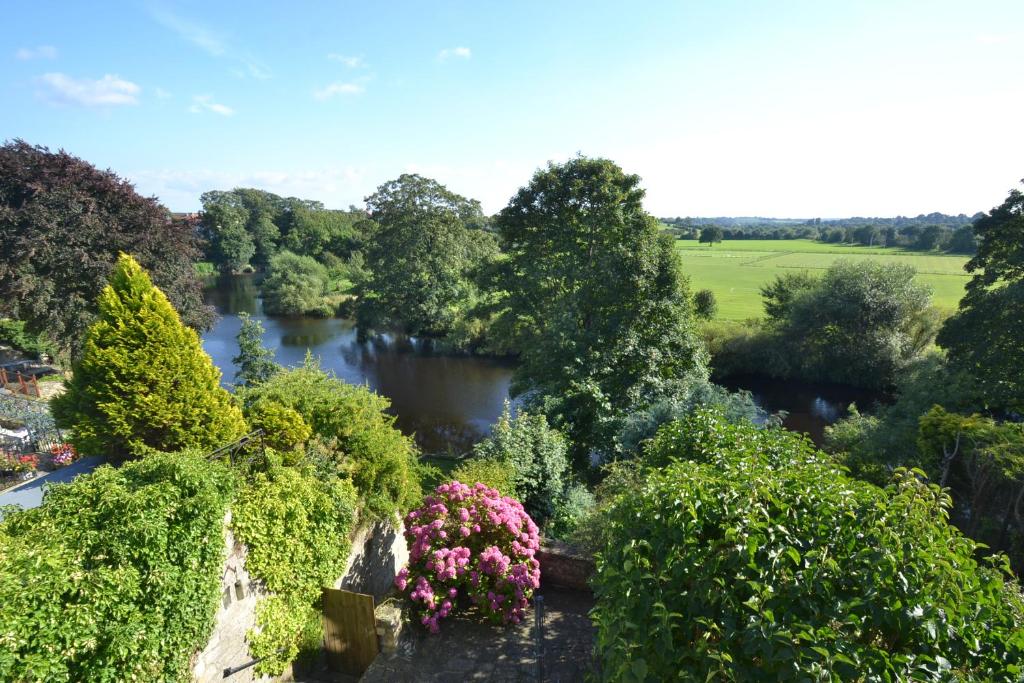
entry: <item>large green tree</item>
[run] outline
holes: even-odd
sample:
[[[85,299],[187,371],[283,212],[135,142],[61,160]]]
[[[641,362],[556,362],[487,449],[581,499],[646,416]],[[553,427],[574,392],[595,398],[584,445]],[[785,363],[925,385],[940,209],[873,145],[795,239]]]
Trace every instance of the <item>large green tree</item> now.
[[[569,435],[579,465],[594,451],[607,451],[623,415],[662,397],[674,394],[683,382],[706,377],[706,354],[693,332],[688,286],[670,236],[660,231],[658,222],[643,209],[639,176],[627,174],[610,160],[577,157],[563,164],[552,164],[536,173],[528,186],[522,187],[496,219],[508,256],[502,272],[502,288],[508,292],[504,322],[522,356],[512,390],[530,394],[532,403],[542,406],[552,424]]]
[[[817,381],[830,381],[871,388],[887,388],[895,381],[896,373],[921,354],[932,342],[937,326],[928,288],[914,282],[914,268],[900,264],[863,263],[842,259],[832,264],[820,279],[803,279],[797,275],[784,275],[761,290],[770,316],[768,344],[775,347],[772,352],[785,355],[785,374]]]
[[[55,153],[19,140],[0,146],[0,276],[0,316],[23,320],[30,332],[43,333],[62,349],[76,351],[88,326],[96,314],[96,302],[121,252],[132,254],[149,272],[189,325],[201,329],[213,322],[213,311],[202,303],[201,285],[191,264],[199,257],[194,229],[187,221],[174,219],[155,199],[141,197],[128,182],[63,151]]]
[[[201,346],[197,332],[183,325],[172,305],[133,258],[122,254],[99,300],[99,316],[87,331],[81,357],[74,365],[73,379],[67,383],[67,391],[52,401],[53,413],[59,427],[71,430],[72,440],[82,453],[120,459],[156,450],[175,451],[190,448],[213,449],[244,435],[246,426],[240,410],[219,383],[221,374]]]
[[[973,226],[978,240],[977,253],[964,267],[973,274],[957,313],[946,322],[938,337],[939,344],[948,350],[951,362],[976,378],[990,407],[1020,411],[1024,410],[1024,289],[1024,193],[1014,188],[1003,204],[978,219]]]
[[[367,264],[372,274],[361,290],[358,313],[361,329],[390,324],[403,328],[409,334],[442,336],[450,332],[477,302],[479,292],[474,277],[477,270],[498,252],[494,236],[482,230],[484,219],[479,203],[451,192],[437,181],[414,174],[404,174],[397,179],[383,184],[366,201],[370,216],[379,226],[367,257]]]

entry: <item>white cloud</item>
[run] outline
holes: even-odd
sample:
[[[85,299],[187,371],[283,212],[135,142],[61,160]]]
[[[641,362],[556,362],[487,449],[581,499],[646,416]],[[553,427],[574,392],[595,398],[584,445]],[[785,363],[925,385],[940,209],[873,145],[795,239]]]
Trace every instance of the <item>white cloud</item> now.
[[[313,92],[313,97],[318,100],[326,100],[338,95],[357,95],[362,93],[366,90],[363,85],[357,83],[337,81]]]
[[[201,113],[205,111],[213,112],[223,116],[231,116],[236,112],[229,106],[214,102],[212,96],[208,95],[198,95],[193,97],[193,104],[189,107],[188,111],[192,113]]]
[[[350,68],[359,68],[367,66],[365,60],[360,56],[351,56],[335,53],[331,53],[326,56],[330,60],[339,62]]]
[[[438,61],[446,61],[450,58],[469,59],[471,56],[471,49],[467,47],[456,47],[452,48],[443,48],[438,54]]]
[[[978,43],[985,45],[996,45],[1010,42],[1011,36],[1007,34],[993,34],[981,34],[976,36],[975,38]]]
[[[166,90],[160,87],[155,87],[154,92],[155,96],[159,99],[168,99],[172,97],[172,94]]]
[[[54,102],[68,104],[74,104],[91,107],[98,106],[133,105],[138,103],[137,97],[141,90],[140,86],[115,75],[108,74],[97,80],[85,78],[77,79],[62,73],[46,73],[38,79],[46,88],[44,96]]]
[[[236,49],[216,31],[204,25],[179,16],[163,8],[154,8],[151,13],[158,23],[171,30],[181,38],[195,45],[213,57],[224,58],[239,63],[242,68],[232,69],[231,73],[241,78],[250,77],[265,81],[271,77],[269,70],[247,52]]]
[[[34,48],[20,48],[15,54],[16,59],[24,61],[36,59],[56,59],[58,56],[58,51],[56,47],[49,45],[41,45]]]

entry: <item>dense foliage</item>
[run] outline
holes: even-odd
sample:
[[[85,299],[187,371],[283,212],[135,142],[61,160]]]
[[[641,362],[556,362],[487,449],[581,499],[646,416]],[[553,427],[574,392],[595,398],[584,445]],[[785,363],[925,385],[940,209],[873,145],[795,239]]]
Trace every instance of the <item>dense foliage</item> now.
[[[29,333],[43,333],[62,349],[76,351],[96,311],[97,300],[121,252],[132,254],[152,275],[188,325],[201,329],[212,323],[213,312],[202,303],[200,283],[191,264],[199,254],[191,224],[172,218],[169,211],[153,199],[139,196],[130,183],[65,152],[54,153],[18,140],[0,147],[0,252],[6,256],[0,260],[0,316],[24,321]]]
[[[336,312],[329,296],[333,287],[326,267],[311,257],[298,255],[287,251],[282,251],[273,257],[270,261],[266,277],[262,284],[262,293],[264,309],[269,315],[277,315],[329,317]]]
[[[512,417],[507,401],[503,413],[492,427],[490,436],[476,445],[474,453],[478,459],[493,460],[506,464],[512,472],[512,489],[502,491],[522,502],[527,512],[537,523],[542,524],[555,513],[564,496],[569,472],[568,445],[562,434],[549,426],[544,416],[523,411]]]
[[[279,250],[286,249],[298,254],[320,259],[328,253],[345,259],[361,246],[365,234],[370,228],[363,213],[353,209],[346,211],[326,210],[320,202],[280,196],[254,188],[237,188],[230,191],[210,191],[202,195],[203,210],[200,222],[202,233],[207,241],[207,257],[223,271],[240,272],[251,267],[266,267]]]
[[[643,210],[639,176],[626,174],[611,161],[579,157],[562,164],[552,164],[536,173],[529,185],[522,187],[496,219],[508,257],[503,264],[501,288],[507,292],[504,327],[521,353],[514,380],[514,391],[530,395],[554,425],[568,434],[578,466],[586,463],[592,451],[599,451],[611,443],[621,417],[705,374],[705,356],[692,330],[688,286],[670,238],[659,231],[657,221]]]
[[[795,273],[782,275],[761,289],[767,315],[760,328],[735,336],[715,349],[715,370],[724,375],[747,372],[808,381],[826,381],[873,389],[886,389],[895,382],[897,374],[927,350],[934,338],[940,319],[936,310],[930,306],[930,291],[914,281],[914,268],[899,264],[858,262],[841,259],[831,265],[821,277]]]
[[[460,596],[468,597],[486,617],[502,623],[519,623],[535,589],[539,588],[540,566],[534,555],[539,546],[538,529],[518,502],[481,483],[471,486],[454,481],[438,486],[433,495],[427,496],[422,507],[412,511],[405,518],[405,534],[410,550],[409,565],[399,572],[394,584],[400,591],[407,592],[417,609],[421,623],[434,633],[439,631],[439,622],[458,609]]]
[[[358,316],[361,329],[395,326],[412,335],[445,336],[464,323],[482,297],[475,277],[479,269],[497,254],[497,243],[493,235],[482,230],[484,219],[478,202],[453,193],[436,181],[416,175],[405,174],[385,184],[366,200],[371,217],[379,226],[367,256],[370,275],[359,291]]]
[[[368,511],[384,519],[390,519],[397,512],[406,510],[421,498],[415,445],[394,426],[394,418],[386,413],[389,401],[363,386],[351,385],[321,370],[313,360],[308,359],[304,366],[282,370],[260,384],[238,389],[238,396],[247,407],[263,402],[287,407],[297,412],[314,433],[326,441],[319,442],[329,451],[323,456],[330,459],[338,475],[351,478]]]
[[[189,681],[189,656],[206,645],[217,608],[224,549],[222,526],[233,478],[224,467],[189,454],[157,454],[118,469],[105,466],[68,484],[48,489],[42,507],[8,514],[0,528],[0,681]]]
[[[949,351],[950,359],[954,365],[971,374],[979,384],[990,407],[1024,411],[1024,317],[1024,193],[1014,188],[1004,203],[976,221],[973,227],[978,239],[977,255],[968,262],[965,269],[973,274],[957,314],[947,321],[937,341]]]
[[[907,470],[900,470],[885,490],[848,478],[801,436],[781,430],[729,424],[714,413],[702,412],[663,428],[649,448],[635,488],[621,491],[604,510],[605,540],[595,575],[597,647],[605,680],[665,680],[686,677],[702,680],[854,680],[1018,680],[1024,667],[1024,600],[1004,565],[983,566],[974,559],[975,544],[945,522],[948,497]]]
[[[322,587],[330,586],[344,571],[349,548],[349,539],[356,517],[357,494],[349,480],[333,477],[321,480],[310,470],[287,467],[275,467],[257,476],[254,482],[241,491],[233,508],[232,527],[239,540],[248,546],[246,568],[255,577],[261,580],[272,594],[258,604],[256,610],[256,629],[249,634],[250,654],[262,660],[258,666],[260,672],[277,675],[300,654],[310,654],[320,649],[322,633],[319,605]]]
[[[241,413],[219,383],[221,374],[201,347],[197,332],[183,325],[172,305],[131,256],[122,255],[99,299],[98,316],[86,333],[81,356],[73,365],[74,376],[67,384],[67,391],[52,401],[53,416],[60,428],[73,428],[71,440],[81,453],[121,459],[153,450],[172,451],[193,447],[211,450],[239,438],[247,429]]]

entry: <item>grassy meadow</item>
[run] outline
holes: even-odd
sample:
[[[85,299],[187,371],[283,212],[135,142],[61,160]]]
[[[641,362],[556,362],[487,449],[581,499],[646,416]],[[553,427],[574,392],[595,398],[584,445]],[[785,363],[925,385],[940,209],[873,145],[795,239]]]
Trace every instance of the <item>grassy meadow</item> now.
[[[677,240],[676,244],[686,273],[690,276],[692,290],[709,289],[714,292],[719,306],[718,318],[724,320],[740,320],[762,317],[763,311],[759,289],[779,274],[791,270],[822,271],[840,257],[855,260],[867,259],[911,265],[918,271],[917,280],[931,287],[935,305],[950,311],[954,310],[963,293],[968,277],[963,268],[969,257],[908,251],[896,248],[827,244],[809,240],[729,240],[710,246],[691,240]]]

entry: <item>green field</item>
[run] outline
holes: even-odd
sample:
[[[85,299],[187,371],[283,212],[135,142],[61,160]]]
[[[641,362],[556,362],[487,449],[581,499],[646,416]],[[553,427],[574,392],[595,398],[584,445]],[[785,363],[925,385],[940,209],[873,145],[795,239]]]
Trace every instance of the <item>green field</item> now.
[[[790,270],[822,271],[839,258],[909,264],[918,271],[917,280],[931,288],[934,303],[945,310],[955,310],[969,276],[962,270],[969,257],[915,252],[892,248],[827,244],[808,240],[745,240],[727,241],[711,246],[699,244],[694,240],[678,240],[676,244],[686,273],[690,277],[692,290],[709,289],[715,293],[719,306],[718,319],[739,320],[762,317],[763,311],[759,289],[777,275]]]

